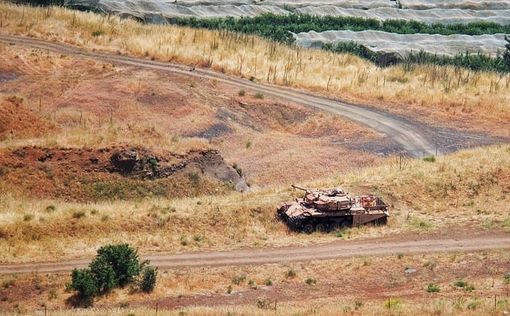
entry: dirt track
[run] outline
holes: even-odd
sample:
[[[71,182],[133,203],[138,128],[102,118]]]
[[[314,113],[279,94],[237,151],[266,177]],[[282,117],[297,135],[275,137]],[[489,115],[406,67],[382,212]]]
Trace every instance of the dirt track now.
[[[297,261],[321,260],[359,256],[383,256],[387,255],[444,252],[473,251],[496,249],[510,249],[510,234],[497,234],[472,237],[437,239],[406,240],[402,241],[388,240],[343,241],[325,244],[296,247],[236,250],[225,252],[206,252],[175,254],[161,254],[141,256],[145,259],[149,259],[152,264],[162,269],[189,267],[218,266],[282,263]],[[65,272],[80,267],[85,267],[90,262],[90,258],[58,262],[11,264],[0,264],[0,274],[40,272],[44,273]]]
[[[348,119],[369,127],[386,135],[403,148],[408,154],[419,157],[436,153],[436,147],[421,128],[407,121],[385,112],[371,110],[365,107],[317,96],[304,92],[288,88],[261,84],[247,80],[233,77],[205,69],[196,69],[191,72],[188,66],[112,54],[95,52],[66,45],[30,38],[5,35],[0,35],[0,42],[45,50],[58,53],[94,59],[112,63],[182,74],[190,76],[214,80],[241,88],[248,89],[285,100],[312,107],[338,114]]]

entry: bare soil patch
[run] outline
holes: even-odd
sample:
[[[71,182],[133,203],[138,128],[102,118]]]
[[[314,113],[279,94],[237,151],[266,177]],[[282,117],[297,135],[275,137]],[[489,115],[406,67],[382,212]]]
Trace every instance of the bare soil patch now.
[[[0,141],[10,138],[10,139],[17,138],[38,137],[56,131],[57,129],[52,123],[42,118],[28,109],[26,107],[23,103],[23,98],[15,96],[0,99]]]

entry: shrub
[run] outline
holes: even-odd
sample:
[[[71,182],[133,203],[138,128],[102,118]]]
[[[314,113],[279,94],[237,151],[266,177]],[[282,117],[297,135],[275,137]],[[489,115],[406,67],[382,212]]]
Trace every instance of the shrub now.
[[[90,263],[89,267],[94,279],[97,289],[98,293],[105,293],[113,289],[116,285],[116,276],[115,272],[110,264],[105,257],[98,256]]]
[[[72,272],[71,288],[78,292],[78,297],[89,305],[92,303],[92,299],[97,293],[97,289],[95,281],[93,275],[89,269],[74,269]]]
[[[74,269],[71,275],[72,280],[68,288],[78,291],[78,298],[87,305],[91,305],[94,296],[103,294],[118,286],[123,286],[138,279],[138,284],[141,290],[145,292],[151,292],[154,288],[156,283],[157,271],[154,267],[148,266],[148,261],[140,262],[138,256],[137,251],[127,244],[106,245],[99,249],[95,258],[89,265],[89,269]]]
[[[262,93],[258,92],[256,93],[255,93],[254,97],[257,99],[263,99],[264,97],[264,95]]]
[[[95,30],[97,31],[93,31],[91,35],[94,37],[96,37],[100,36],[104,34],[104,32],[100,30]]]
[[[510,284],[510,272],[506,272],[508,273],[505,273],[504,278],[505,285],[506,284]]]
[[[241,96],[245,96],[246,93],[245,90],[239,90],[238,95]]]
[[[34,217],[34,215],[32,214],[26,214],[23,216],[23,220],[26,221],[31,221]]]
[[[480,302],[479,301],[475,299],[476,300],[471,301],[467,306],[468,309],[471,310],[475,310],[480,306]]]
[[[98,257],[100,257],[104,260],[109,263],[115,273],[116,279],[119,286],[124,286],[133,281],[135,277],[139,275],[143,264],[139,263],[139,258],[136,250],[131,247],[127,244],[119,244],[117,245],[109,245],[101,247],[98,251]]]
[[[468,292],[471,292],[475,290],[475,287],[472,285],[466,285],[468,286],[464,287],[464,290]]]
[[[272,280],[270,279],[266,279],[264,282],[265,285],[268,286],[272,286],[273,284]]]
[[[315,285],[317,283],[316,279],[311,278],[307,278],[305,281],[306,284],[309,285]]]
[[[148,266],[143,268],[142,273],[142,277],[140,283],[140,289],[144,292],[149,293],[153,291],[155,287],[156,283],[157,275],[157,269],[151,266]]]
[[[76,219],[80,219],[86,216],[85,212],[83,211],[77,211],[73,212],[73,213],[72,217]]]
[[[440,292],[440,289],[438,285],[433,283],[429,283],[426,289],[427,292],[430,293],[435,293]]]
[[[435,156],[431,155],[433,156],[428,156],[423,158],[423,161],[428,162],[435,162],[436,160]]]
[[[55,211],[56,209],[57,208],[53,205],[50,205],[46,207],[45,210],[45,211],[49,213]]]
[[[459,280],[457,280],[454,284],[454,286],[462,288],[466,287],[468,284],[467,282],[461,279]]]
[[[286,272],[286,277],[288,278],[292,278],[296,277],[297,273],[294,271],[296,270],[290,269]]]
[[[246,276],[244,275],[238,275],[240,276],[236,276],[232,278],[232,283],[236,284],[234,285],[239,285],[246,280]]]

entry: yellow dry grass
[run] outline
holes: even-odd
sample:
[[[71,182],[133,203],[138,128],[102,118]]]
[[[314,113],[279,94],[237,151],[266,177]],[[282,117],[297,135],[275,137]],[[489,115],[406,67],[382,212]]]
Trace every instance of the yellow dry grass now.
[[[254,77],[258,81],[303,88],[346,99],[366,101],[406,113],[412,113],[410,109],[418,109],[443,120],[461,117],[488,119],[501,124],[510,120],[510,76],[491,73],[480,73],[448,67],[426,66],[407,68],[399,66],[382,69],[351,55],[335,54],[323,51],[302,49],[273,43],[253,36],[161,25],[144,25],[134,21],[58,8],[33,8],[2,3],[0,7],[2,22],[1,32],[31,36],[70,44],[91,49],[96,49],[148,57],[155,59],[196,65],[247,78]]]
[[[65,283],[70,279],[69,274],[0,276],[0,282],[12,290],[1,294],[5,297],[0,303],[6,310],[16,311],[16,304],[20,315],[41,312],[41,306],[47,306],[50,315],[154,315],[156,302],[160,301],[158,315],[177,315],[184,313],[188,315],[265,315],[269,313],[279,315],[337,315],[341,314],[372,315],[388,314],[388,300],[391,305],[391,312],[400,315],[412,314],[457,315],[500,315],[508,306],[507,290],[510,285],[506,284],[504,277],[506,270],[507,253],[502,250],[488,252],[415,255],[398,255],[375,258],[354,258],[298,263],[249,266],[193,268],[163,271],[159,271],[157,286],[150,295],[134,292],[127,289],[117,289],[107,295],[95,299],[95,308],[88,310],[68,310],[65,302],[73,293],[65,290]],[[428,283],[438,284],[439,293],[426,293]],[[472,287],[469,291],[454,285],[457,280],[462,280]],[[415,268],[417,272],[409,274],[404,272],[407,267]],[[13,293],[26,291],[24,296],[19,298]],[[172,308],[172,303],[186,306]],[[211,307],[203,306],[208,304],[218,305]],[[224,305],[216,300],[222,298]],[[37,283],[37,291],[32,290]],[[274,311],[275,300],[278,307]],[[124,308],[112,308],[120,305]]]
[[[301,194],[286,187],[269,187],[244,194],[236,193],[224,196],[206,196],[182,199],[160,199],[150,198],[132,201],[110,201],[94,203],[76,203],[36,199],[15,195],[15,189],[3,184],[0,188],[0,234],[7,237],[0,240],[0,249],[3,261],[14,262],[92,256],[98,247],[105,243],[128,242],[139,248],[143,253],[163,251],[176,252],[183,251],[233,249],[244,247],[261,247],[303,244],[331,241],[338,238],[335,233],[306,235],[288,232],[284,224],[274,221],[275,209],[280,203]],[[379,167],[366,168],[318,181],[303,184],[312,187],[322,187],[341,186],[355,193],[372,193],[379,194],[392,205],[390,223],[384,227],[364,227],[348,230],[341,238],[357,238],[374,237],[412,231],[423,233],[436,230],[467,227],[474,230],[495,229],[510,229],[508,208],[510,185],[510,147],[506,145],[463,151],[452,155],[440,157],[434,163],[417,160],[405,161],[401,169],[399,164],[389,162]],[[74,216],[81,211],[85,216]]]

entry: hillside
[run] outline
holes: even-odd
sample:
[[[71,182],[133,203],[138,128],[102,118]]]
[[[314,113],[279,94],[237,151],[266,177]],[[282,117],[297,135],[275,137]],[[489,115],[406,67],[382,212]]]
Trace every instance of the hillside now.
[[[18,7],[2,3],[0,10],[3,14],[6,27],[2,28],[3,33],[26,35],[63,42],[82,47],[150,58],[155,60],[170,61],[206,68],[263,82],[300,88],[349,101],[367,103],[374,107],[409,117],[417,117],[429,123],[437,125],[446,124],[451,127],[508,137],[508,130],[505,126],[509,119],[510,75],[465,70],[438,65],[407,67],[403,65],[381,69],[370,63],[351,55],[303,49],[280,44],[249,35],[165,25],[145,25],[129,20],[123,20],[113,17],[105,19],[100,15],[57,8],[49,10]]]
[[[500,315],[509,310],[508,234],[510,230],[510,90],[508,74],[437,65],[395,65],[384,68],[350,54],[291,46],[245,33],[168,25],[151,25],[114,16],[55,7],[30,7],[0,2],[0,254],[0,315],[259,315],[410,315]],[[308,188],[342,188],[354,195],[375,194],[388,204],[390,215],[386,226],[370,225],[304,233],[291,230],[274,216],[278,207],[303,195],[292,184]],[[91,309],[76,309],[78,296],[70,284],[72,267],[85,267],[102,245],[126,243],[137,249],[141,261],[149,257],[157,267],[156,287],[151,294],[138,290],[138,279],[129,285],[108,290],[95,298]],[[265,5],[291,17],[294,11],[320,10],[316,3],[269,0],[262,2],[184,1],[167,6],[181,6],[194,13],[199,5],[206,7],[229,5],[230,9],[257,18]],[[392,1],[326,1],[320,2],[326,7],[359,10],[368,5],[367,15],[384,8],[399,10]],[[405,10],[422,10],[420,6],[442,8],[438,1],[402,1]],[[339,249],[351,249],[350,257],[338,256]],[[206,264],[192,264],[200,256]],[[250,261],[242,257],[239,253],[250,253]],[[232,261],[222,262],[230,254]]]

